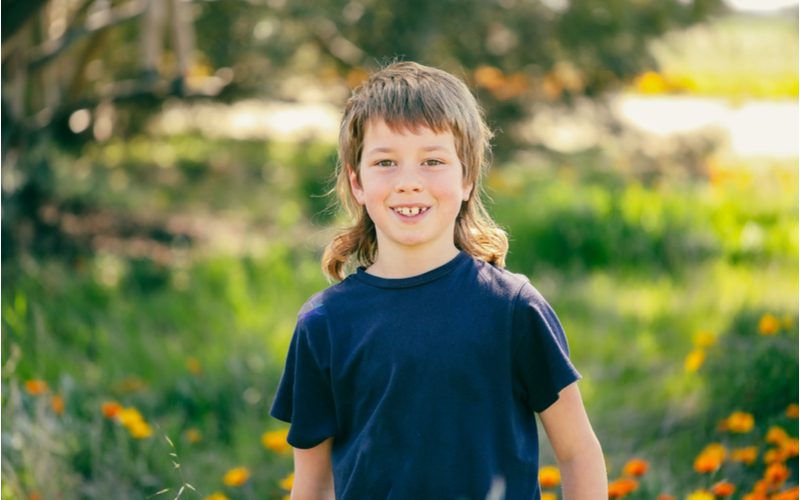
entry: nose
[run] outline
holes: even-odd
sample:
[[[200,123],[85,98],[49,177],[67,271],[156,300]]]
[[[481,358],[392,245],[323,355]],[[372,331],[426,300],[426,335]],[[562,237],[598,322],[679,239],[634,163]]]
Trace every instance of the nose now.
[[[395,185],[395,191],[399,193],[414,192],[420,192],[422,189],[422,180],[419,174],[420,174],[416,165],[406,164],[399,167]]]

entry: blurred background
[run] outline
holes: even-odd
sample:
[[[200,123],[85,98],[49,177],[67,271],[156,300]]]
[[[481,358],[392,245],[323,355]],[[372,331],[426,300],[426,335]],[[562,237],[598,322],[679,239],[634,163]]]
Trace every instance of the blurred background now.
[[[463,78],[478,96],[496,133],[494,166],[486,181],[491,214],[512,235],[508,267],[529,276],[557,310],[568,334],[587,408],[606,452],[613,498],[681,498],[704,491],[721,497],[720,481],[728,482],[737,499],[754,490],[797,499],[798,303],[798,9],[796,1],[694,0],[2,0],[2,499],[143,498],[282,499],[290,488],[291,452],[284,443],[285,426],[267,416],[298,310],[308,296],[328,285],[318,266],[322,248],[343,220],[327,195],[336,159],[335,138],[343,102],[368,73],[398,58],[445,68]],[[549,476],[541,482],[555,499],[559,482]],[[545,446],[542,462],[555,463]]]

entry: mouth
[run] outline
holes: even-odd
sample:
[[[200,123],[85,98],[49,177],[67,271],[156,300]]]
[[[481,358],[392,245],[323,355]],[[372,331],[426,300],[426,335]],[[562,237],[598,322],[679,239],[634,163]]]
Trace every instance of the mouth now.
[[[406,217],[415,217],[420,215],[426,212],[431,207],[423,206],[400,206],[396,207],[392,207],[392,210],[399,215]]]

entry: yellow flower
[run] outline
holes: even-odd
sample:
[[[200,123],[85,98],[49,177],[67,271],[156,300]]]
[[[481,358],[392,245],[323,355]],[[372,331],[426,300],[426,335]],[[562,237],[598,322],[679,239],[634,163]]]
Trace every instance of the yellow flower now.
[[[786,412],[786,416],[789,418],[793,419],[797,419],[800,412],[797,404],[791,404],[787,407]]]
[[[282,489],[291,491],[292,487],[293,487],[294,473],[291,473],[287,475],[287,476],[280,480],[279,485]]]
[[[751,447],[746,447],[732,450],[731,452],[730,459],[735,462],[745,463],[749,465],[754,463],[756,461],[758,454],[758,449],[754,446],[749,446]]]
[[[693,343],[695,347],[700,348],[706,348],[712,346],[716,341],[716,336],[712,332],[706,331],[699,331],[695,333],[693,339]]]
[[[227,496],[220,492],[215,492],[210,495],[206,496],[204,500],[228,500]]]
[[[262,445],[269,450],[279,453],[283,453],[290,452],[293,448],[287,443],[288,429],[283,430],[269,431],[262,434],[261,439]]]
[[[702,349],[694,349],[685,357],[684,367],[686,372],[691,373],[697,372],[704,362],[706,357],[705,351]]]
[[[539,476],[539,480],[541,487],[545,488],[549,488],[554,487],[559,485],[561,480],[560,476],[560,472],[558,468],[551,466],[540,467]]]
[[[137,409],[132,407],[120,409],[116,415],[117,420],[123,425],[127,427],[143,421],[143,417]]]
[[[143,420],[139,420],[131,423],[127,427],[132,437],[139,439],[143,439],[151,437],[153,435],[153,431],[149,424]]]
[[[714,494],[706,490],[702,489],[701,490],[697,490],[689,494],[686,498],[686,500],[715,500]]]
[[[245,467],[237,467],[227,471],[223,478],[223,482],[226,486],[233,487],[237,487],[241,486],[247,482],[250,476],[250,471]]]
[[[43,394],[49,390],[49,388],[46,382],[42,380],[35,379],[25,381],[25,388],[28,393],[34,396],[37,396]]]
[[[639,76],[635,80],[634,85],[639,92],[645,94],[663,94],[669,90],[669,85],[665,79],[660,74],[650,71],[648,71]]]
[[[758,327],[759,334],[764,335],[772,335],[777,334],[781,327],[781,323],[778,318],[771,314],[767,313],[761,317],[759,322]]]
[[[542,492],[540,496],[541,500],[557,500],[557,496],[555,493],[551,492]]]
[[[754,418],[752,414],[737,411],[732,413],[730,416],[721,423],[721,427],[725,430],[735,433],[748,433],[754,428]]]

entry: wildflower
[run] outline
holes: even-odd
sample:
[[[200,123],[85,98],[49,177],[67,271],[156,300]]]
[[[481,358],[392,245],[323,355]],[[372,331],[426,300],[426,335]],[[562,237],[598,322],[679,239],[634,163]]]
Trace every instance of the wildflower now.
[[[797,404],[791,404],[787,407],[786,412],[786,416],[791,419],[798,419],[798,415],[799,411],[798,406]]]
[[[101,404],[101,410],[104,417],[111,419],[116,418],[123,408],[120,404],[115,401],[107,401]]]
[[[763,315],[759,321],[758,330],[760,335],[772,335],[777,334],[781,327],[781,323],[778,318],[771,314],[768,313]]]
[[[541,500],[557,500],[557,496],[555,493],[551,492],[542,492],[540,496]]]
[[[206,496],[204,500],[228,500],[227,496],[220,492],[215,492],[210,495]]]
[[[781,448],[775,448],[766,451],[764,455],[764,462],[767,464],[771,464],[782,463],[788,458]]]
[[[149,424],[143,420],[138,420],[129,424],[127,427],[132,437],[139,439],[143,439],[151,437],[153,435],[153,431]]]
[[[560,473],[559,469],[555,467],[551,466],[546,466],[539,469],[539,480],[541,487],[545,488],[549,488],[558,486],[561,480]]]
[[[702,365],[705,361],[706,357],[705,351],[702,349],[693,349],[686,357],[684,363],[684,367],[686,372],[691,373],[697,372]]]
[[[184,433],[185,438],[189,443],[194,444],[202,440],[202,436],[198,429],[194,428],[188,428]]]
[[[768,498],[766,494],[761,492],[752,492],[747,494],[742,497],[742,500],[768,500]]]
[[[785,454],[787,458],[792,457],[798,456],[799,448],[798,442],[797,438],[791,439],[787,439],[780,443],[780,447],[781,451]]]
[[[666,93],[669,89],[669,84],[660,74],[651,71],[647,71],[636,78],[634,84],[636,88],[640,93],[647,94],[661,94]]]
[[[288,429],[283,429],[285,430],[270,431],[263,433],[261,437],[262,446],[270,450],[279,453],[283,453],[291,451],[291,446],[287,443]]]
[[[699,489],[701,490],[696,490],[687,496],[687,500],[715,500],[714,494],[704,489]]]
[[[773,485],[777,485],[781,484],[788,479],[790,473],[788,469],[784,464],[780,463],[775,463],[768,467],[764,474],[764,478],[769,484]]]
[[[141,414],[136,408],[130,407],[120,409],[116,416],[117,420],[123,425],[127,427],[135,423],[144,420]]]
[[[608,486],[608,495],[610,499],[616,499],[621,498],[635,491],[639,485],[636,480],[628,478],[623,478],[611,482]]]
[[[189,372],[193,375],[198,375],[202,372],[202,368],[200,363],[198,359],[194,357],[188,357],[186,360],[186,367]]]
[[[629,461],[624,465],[623,469],[623,473],[628,476],[639,477],[643,475],[648,471],[649,467],[649,463],[642,459],[634,458]]]
[[[730,459],[735,462],[745,463],[745,464],[749,465],[753,464],[756,460],[758,455],[758,449],[754,445],[749,447],[739,448],[731,451]]]
[[[223,478],[223,482],[226,486],[233,487],[237,487],[241,486],[247,482],[250,476],[250,471],[245,467],[237,467],[227,471]]]
[[[694,334],[693,341],[694,346],[701,349],[706,348],[712,346],[716,342],[716,338],[714,334],[708,331],[699,331]]]
[[[279,482],[279,485],[282,489],[290,491],[292,490],[294,478],[294,473],[290,473]]]
[[[665,493],[661,493],[657,498],[657,500],[675,500],[677,499],[673,496]]]
[[[737,411],[733,413],[720,424],[721,429],[736,433],[748,433],[754,428],[754,418],[752,414]]]
[[[782,428],[777,426],[773,426],[769,428],[769,429],[765,437],[765,442],[773,444],[779,444],[789,439],[787,432]]]
[[[726,449],[720,444],[714,443],[707,446],[696,458],[694,464],[695,471],[702,473],[708,473],[713,472],[720,468],[726,455]]]
[[[34,396],[37,396],[45,393],[50,389],[45,381],[38,379],[32,379],[25,382],[25,388],[28,393]]]
[[[725,481],[720,481],[712,486],[711,492],[718,497],[724,497],[731,496],[736,490],[735,484]]]
[[[797,486],[788,490],[772,495],[771,500],[798,500],[799,491]]]
[[[51,399],[51,407],[54,412],[60,415],[64,413],[65,405],[63,397],[59,395],[54,395]]]

